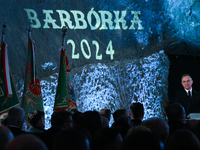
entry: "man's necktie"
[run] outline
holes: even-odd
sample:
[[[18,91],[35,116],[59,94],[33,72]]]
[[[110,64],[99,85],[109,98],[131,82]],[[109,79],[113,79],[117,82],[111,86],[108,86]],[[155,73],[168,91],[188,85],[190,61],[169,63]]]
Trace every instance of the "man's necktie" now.
[[[190,100],[192,96],[191,97],[191,93],[192,92],[188,91],[188,96]]]

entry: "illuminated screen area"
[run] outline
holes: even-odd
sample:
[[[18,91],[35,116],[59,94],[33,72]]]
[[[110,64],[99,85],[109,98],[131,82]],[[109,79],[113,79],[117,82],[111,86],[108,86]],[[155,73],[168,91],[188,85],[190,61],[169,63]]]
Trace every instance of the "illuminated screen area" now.
[[[132,102],[139,102],[143,103],[145,111],[144,119],[151,117],[157,116],[163,118],[162,114],[161,103],[167,99],[168,79],[169,62],[168,58],[164,53],[164,51],[160,51],[159,53],[155,53],[147,57],[142,58],[133,60],[129,60],[117,61],[110,63],[104,64],[106,63],[90,64],[86,65],[81,68],[76,68],[71,70],[72,74],[74,88],[76,96],[76,100],[78,107],[78,111],[84,112],[90,110],[94,110],[98,111],[103,108],[107,108],[111,110],[112,114],[116,109],[124,108],[129,112],[129,107]],[[56,73],[48,77],[48,79],[41,81],[41,85],[42,89],[44,104],[46,129],[50,127],[50,121],[52,112],[53,114],[53,109],[57,84],[58,73]],[[53,63],[47,63],[42,67],[45,69],[54,69]],[[111,119],[111,124],[113,121]],[[75,74],[72,72],[76,72]]]

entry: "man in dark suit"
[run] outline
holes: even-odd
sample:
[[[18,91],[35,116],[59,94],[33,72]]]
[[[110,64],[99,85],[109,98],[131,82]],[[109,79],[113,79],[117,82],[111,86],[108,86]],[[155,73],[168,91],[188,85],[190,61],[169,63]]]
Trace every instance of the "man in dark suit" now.
[[[131,117],[131,119],[130,123],[131,127],[137,126],[141,124],[142,122],[142,120],[144,116],[144,109],[143,104],[142,104],[138,102],[136,103],[132,103],[130,107],[130,111],[129,113]]]
[[[24,108],[22,108],[18,106],[11,108],[8,113],[9,129],[10,129],[14,136],[15,137],[22,134],[24,134],[27,132],[22,131],[22,128],[25,121],[25,113],[23,109]]]
[[[185,111],[184,107],[179,103],[174,102],[176,103],[169,105],[166,109],[166,115],[168,119],[169,131],[169,137],[175,133],[177,131],[181,129],[186,129],[185,122],[186,124],[186,121]]]
[[[72,116],[71,112],[66,111],[62,110],[64,111],[59,111],[55,112],[52,114],[51,123],[52,127],[47,130],[46,130],[40,134],[36,135],[45,143],[49,150],[52,150],[53,148],[53,143],[55,139],[55,137],[59,132],[69,129],[73,127],[73,123]]]
[[[200,90],[196,89],[192,87],[193,81],[190,75],[188,74],[184,74],[181,79],[181,83],[183,87],[183,89],[176,92],[175,95],[175,101],[180,102],[185,109],[186,115],[190,114],[191,113],[196,113],[200,112]]]

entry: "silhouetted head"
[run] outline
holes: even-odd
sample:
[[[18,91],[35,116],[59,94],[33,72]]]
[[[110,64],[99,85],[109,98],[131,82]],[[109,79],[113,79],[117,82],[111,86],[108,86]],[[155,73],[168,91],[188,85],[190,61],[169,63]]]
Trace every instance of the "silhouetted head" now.
[[[167,115],[169,122],[170,120],[174,120],[181,121],[183,123],[185,123],[185,116],[186,118],[185,114],[185,110],[183,106],[179,103],[174,103],[167,107],[166,111],[166,115]]]
[[[161,145],[159,139],[153,134],[147,130],[143,130],[145,131],[141,131],[133,132],[129,133],[126,137],[123,144],[122,150],[161,150]]]
[[[33,135],[29,134],[23,134],[25,135],[21,135],[16,137],[12,140],[10,141],[6,147],[6,150],[48,150],[48,148],[46,146],[40,139]]]
[[[199,142],[197,138],[191,131],[187,130],[180,130],[176,132],[168,139],[168,141],[166,145],[166,150],[199,150],[200,148]]]
[[[122,117],[118,119],[112,124],[112,128],[117,128],[119,130],[122,137],[124,139],[128,131],[131,127],[129,119],[124,117]]]
[[[23,109],[23,108],[17,106],[12,108],[11,108],[8,113],[8,120],[10,125],[14,125],[19,127],[21,129],[25,120],[25,113]]]
[[[141,125],[148,127],[154,135],[158,136],[159,139],[165,144],[167,139],[169,135],[169,126],[166,121],[160,118],[151,118],[147,120],[146,120],[141,123]]]
[[[90,144],[88,139],[86,135],[81,131],[77,129],[75,129],[71,128],[73,129],[68,129],[64,131],[59,132],[56,136],[53,144],[53,150],[67,150],[65,149],[70,150],[90,150]]]
[[[121,136],[118,130],[113,128],[103,128],[99,130],[97,131],[99,132],[96,132],[91,141],[91,150],[121,150],[122,142],[123,141]]]
[[[45,125],[44,116],[44,112],[42,111],[36,110],[28,114],[28,118],[29,122],[32,126],[37,127],[44,129]]]
[[[10,129],[5,126],[1,125],[0,126],[0,150],[4,150],[7,143],[14,138],[14,136],[10,130],[8,130]]]
[[[166,118],[167,120],[168,118],[166,114],[167,107],[170,106],[170,105],[175,103],[175,101],[169,100],[165,102],[164,102],[162,106],[163,114]]]
[[[72,117],[74,125],[75,126],[79,126],[79,119],[82,113],[83,112],[77,112],[73,114],[72,113]]]
[[[103,116],[101,116],[102,122],[102,128],[107,127],[109,127],[109,119],[108,121],[107,117]]]
[[[132,118],[133,119],[137,119],[142,120],[144,115],[144,111],[143,104],[142,104],[138,102],[136,103],[132,103],[130,107],[130,111]]]
[[[100,115],[99,112],[95,111],[87,111],[83,113],[80,117],[79,122],[80,126],[83,126],[84,127],[90,132],[91,136],[95,133],[93,132],[95,132],[102,127],[102,120]]]
[[[52,122],[54,126],[55,127],[61,129],[65,129],[63,130],[68,129],[73,127],[73,125],[72,114],[70,112],[66,111],[59,111],[53,114]]]
[[[113,114],[113,117],[114,121],[115,121],[120,118],[122,117],[129,118],[129,115],[127,111],[125,110],[127,109],[120,109],[116,110]]]
[[[109,109],[101,109],[99,112],[101,116],[105,116],[110,122],[111,114],[111,110]]]

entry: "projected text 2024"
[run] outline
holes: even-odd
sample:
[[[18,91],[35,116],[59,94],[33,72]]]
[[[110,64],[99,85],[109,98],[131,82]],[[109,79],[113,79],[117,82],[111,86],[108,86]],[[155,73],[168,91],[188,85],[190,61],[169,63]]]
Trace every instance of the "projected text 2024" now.
[[[91,57],[91,48],[95,47],[95,54],[96,60],[102,60],[103,56],[99,51],[100,47],[98,42],[94,40],[92,40],[92,45],[90,45],[86,39],[82,39],[80,43],[81,51],[83,55],[86,59],[90,59]],[[76,46],[74,41],[72,39],[68,39],[67,42],[67,44],[71,44],[72,50],[72,59],[79,59],[79,52],[77,52]],[[114,59],[114,55],[115,51],[113,48],[112,41],[110,40],[107,46],[106,50],[105,50],[107,55],[110,55],[110,59],[112,60]]]

